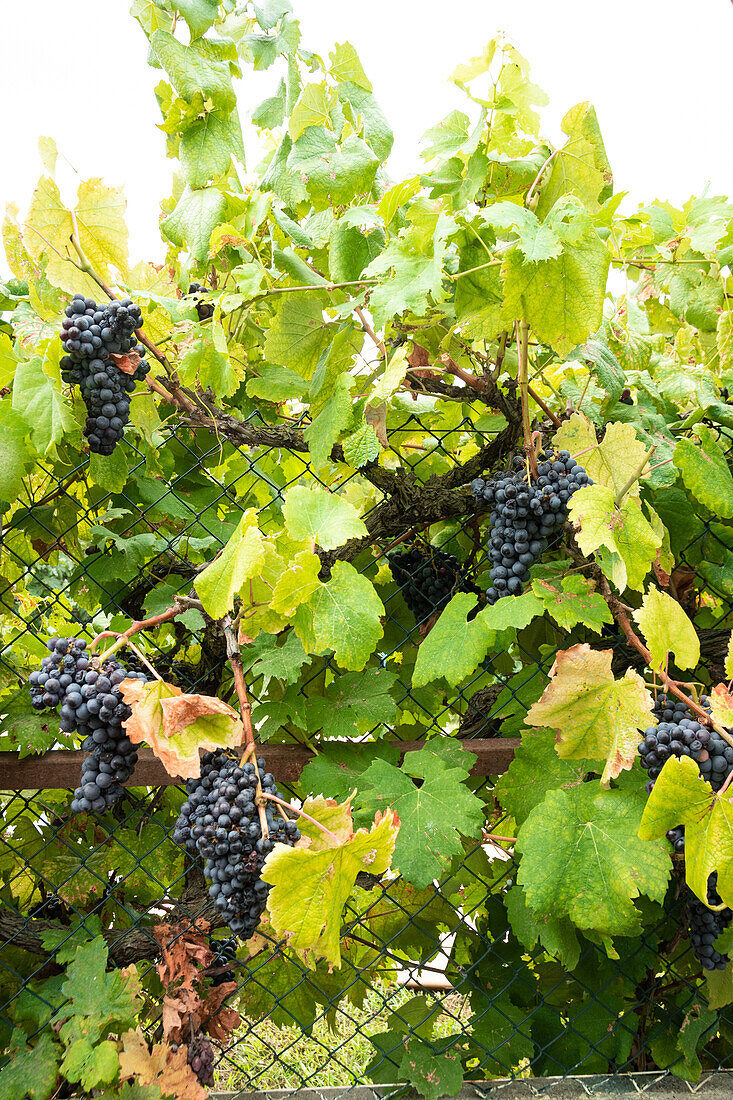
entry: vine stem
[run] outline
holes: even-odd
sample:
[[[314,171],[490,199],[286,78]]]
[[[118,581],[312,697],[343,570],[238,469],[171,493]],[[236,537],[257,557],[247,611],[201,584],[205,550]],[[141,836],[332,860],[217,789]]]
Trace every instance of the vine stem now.
[[[353,311],[358,318],[364,331],[370,338],[386,361],[389,357],[385,344],[377,335],[369,322],[364,315],[362,306],[357,306]]]
[[[306,812],[299,808],[295,807],[276,796],[267,792],[262,792],[262,798],[275,803],[280,807],[289,811],[305,819],[318,828],[333,841],[340,846],[341,842],[335,834],[320,822]]]
[[[119,649],[126,645],[130,638],[143,630],[151,629],[175,618],[189,609],[203,610],[203,606],[199,600],[186,597],[177,597],[173,605],[162,613],[145,620],[135,620],[127,630],[121,634],[115,634],[109,631],[103,631],[94,638],[89,647],[92,651],[102,638],[113,636],[117,639],[114,644],[104,651],[99,657],[100,662],[105,661]]]
[[[262,838],[268,840],[270,833],[263,801],[266,796],[262,789],[261,780],[256,755],[256,747],[251,716],[251,706],[248,696],[241,653],[238,638],[238,623],[228,615],[223,619],[223,629],[225,637],[228,660],[232,669],[235,687],[238,697],[245,739],[245,750],[239,763],[252,759],[257,780],[256,798]]]
[[[615,506],[618,507],[629,490],[642,475],[649,459],[656,450],[656,445],[652,444],[648,450],[639,466],[615,496],[614,501]]]
[[[529,324],[525,319],[517,322],[517,342],[519,350],[520,370],[520,386],[524,447],[528,462],[531,476],[533,480],[537,478],[538,472],[536,452],[533,445],[528,395],[528,346]]]

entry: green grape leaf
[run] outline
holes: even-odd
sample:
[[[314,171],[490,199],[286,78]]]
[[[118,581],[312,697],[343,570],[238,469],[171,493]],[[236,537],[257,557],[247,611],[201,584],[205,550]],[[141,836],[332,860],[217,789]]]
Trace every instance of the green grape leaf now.
[[[399,1071],[426,1100],[437,1100],[442,1096],[455,1096],[460,1092],[463,1082],[463,1067],[458,1050],[445,1050],[437,1053],[432,1045],[422,1042],[415,1034],[404,1042],[404,1050]]]
[[[599,634],[604,624],[613,623],[613,617],[603,597],[595,591],[594,583],[587,578],[577,575],[563,577],[538,578],[532,581],[532,592],[542,601],[544,608],[563,629],[569,630],[578,625],[582,625]]]
[[[160,227],[165,236],[181,249],[188,248],[194,260],[202,263],[207,257],[212,233],[224,219],[226,208],[226,201],[222,193],[214,186],[196,190],[187,186],[181,194],[173,211],[161,221]]]
[[[448,603],[430,632],[420,645],[413,675],[413,687],[419,687],[442,677],[452,686],[456,685],[473,671],[485,656],[491,641],[491,635],[485,628],[480,615],[469,621],[466,615],[476,607],[476,595],[458,592]]]
[[[332,97],[325,83],[315,84],[309,84],[304,85],[297,103],[293,106],[288,125],[288,132],[295,143],[309,126],[328,126],[330,122],[331,101]]]
[[[566,970],[571,971],[577,966],[580,956],[580,943],[574,926],[568,919],[554,917],[550,913],[542,919],[536,918],[527,904],[523,887],[516,882],[507,893],[505,903],[511,928],[520,943],[532,952],[538,943],[550,954],[559,958]]]
[[[341,373],[335,380],[332,392],[325,401],[304,433],[304,438],[308,444],[313,463],[317,467],[324,465],[328,460],[334,445],[342,432],[352,426],[353,418],[351,391],[355,383],[353,376],[347,373]]]
[[[580,361],[585,363],[591,373],[607,393],[611,402],[616,402],[620,397],[626,382],[625,372],[615,356],[604,342],[598,339],[591,338],[568,357],[570,361]]]
[[[39,712],[31,706],[29,693],[26,688],[22,688],[11,696],[0,699],[0,712],[3,716],[1,721],[3,733],[8,735],[19,752],[19,760],[31,754],[42,754],[52,749],[57,742],[71,748],[73,743],[70,737],[59,732],[58,716],[52,712]]]
[[[342,441],[345,461],[356,470],[369,463],[377,459],[380,452],[380,444],[373,426],[368,423],[364,423]]]
[[[340,676],[331,684],[324,696],[312,696],[306,700],[304,713],[309,733],[321,730],[326,738],[349,737],[369,731],[377,725],[395,723],[397,708],[390,692],[397,681],[397,675],[380,668],[369,668],[362,672],[350,673]]]
[[[408,310],[420,315],[425,313],[430,300],[439,303],[444,297],[442,269],[448,238],[455,228],[454,220],[440,211],[430,222],[426,217],[425,224],[419,223],[400,230],[380,255],[371,262],[364,272],[366,277],[388,274],[388,279],[373,289],[370,299],[370,310],[378,327],[382,326],[388,318]]]
[[[482,220],[487,224],[500,229],[513,231],[517,236],[517,247],[529,264],[558,257],[562,252],[562,242],[550,226],[542,224],[531,210],[512,202],[501,202],[485,207],[482,211]]]
[[[705,994],[708,1006],[712,1010],[716,1010],[733,1003],[733,968],[729,965],[723,970],[706,971]]]
[[[568,917],[580,929],[606,935],[637,935],[641,930],[641,920],[632,900],[642,893],[661,903],[666,891],[670,868],[666,843],[646,844],[635,836],[641,820],[645,802],[644,792],[603,791],[594,783],[584,783],[574,789],[549,791],[544,801],[532,810],[519,831],[516,850],[521,856],[518,880],[524,888],[528,904],[536,916]]]
[[[733,480],[724,454],[717,442],[715,433],[705,425],[697,424],[694,430],[700,441],[700,446],[696,446],[690,439],[684,438],[678,440],[674,453],[674,464],[680,472],[683,482],[690,493],[717,517],[728,519],[733,517]]]
[[[407,203],[419,192],[421,186],[420,177],[416,176],[391,186],[382,196],[376,208],[377,213],[382,217],[385,226],[389,226],[399,209]]]
[[[461,248],[459,270],[460,276],[457,280],[454,303],[457,320],[466,326],[466,331],[472,338],[492,340],[502,330],[503,281],[500,266],[490,263],[487,267],[487,251],[478,241],[472,239]]]
[[[400,759],[399,747],[386,742],[380,742],[376,744],[360,744],[356,752],[353,744],[336,743],[332,744],[325,743],[320,747],[318,755],[306,765],[301,774],[300,783],[301,790],[313,795],[319,794],[340,800],[346,800],[355,789],[361,788],[363,775],[375,759],[383,759],[391,765],[397,765]]]
[[[323,832],[315,845],[311,836],[305,836],[294,849],[278,843],[265,861],[261,878],[273,887],[268,897],[268,909],[274,931],[285,938],[291,950],[312,970],[318,958],[325,958],[331,967],[341,966],[340,937],[342,911],[361,870],[378,876],[390,867],[400,821],[388,810],[383,816],[378,816],[369,830],[361,829],[355,832],[343,828],[332,839],[323,840]],[[333,821],[334,810],[348,813],[350,820],[350,804],[338,808],[332,799],[310,799],[307,813],[321,821]]]
[[[245,669],[254,667],[255,675],[263,675],[263,689],[267,690],[269,682],[273,678],[285,684],[291,684],[297,680],[300,670],[308,659],[298,637],[291,631],[285,635],[284,641],[280,645],[278,636],[261,632],[253,642],[242,649],[242,656]]]
[[[478,837],[484,820],[484,810],[480,799],[464,784],[476,756],[462,749],[455,751],[455,743],[440,738],[431,742],[423,749],[407,754],[400,770],[382,759],[375,760],[363,775],[359,787],[359,806],[369,813],[390,807],[401,821],[394,856],[394,864],[409,882],[420,888],[427,887],[433,879],[444,875],[452,858],[464,852],[460,836]],[[441,755],[441,749],[449,749],[448,756]],[[421,780],[420,786],[416,786],[412,779]]]
[[[193,38],[201,37],[215,22],[218,14],[218,5],[217,0],[175,0],[174,6],[183,16],[190,29]]]
[[[618,558],[620,569],[612,578],[621,592],[628,586],[639,591],[663,538],[656,533],[643,514],[640,500],[628,494],[619,505],[615,505],[613,488],[601,485],[585,486],[572,496],[568,505],[569,514],[577,528],[576,541],[585,555],[605,548]],[[602,567],[607,563],[602,559]]]
[[[733,679],[733,631],[731,631],[725,658],[724,669],[724,673],[727,679]]]
[[[500,777],[494,789],[495,795],[503,809],[515,819],[518,827],[522,825],[531,811],[542,802],[549,791],[559,787],[566,789],[580,784],[589,766],[587,761],[581,764],[559,756],[556,750],[554,732],[545,728],[525,731],[507,772]]]
[[[550,681],[542,696],[529,710],[526,721],[529,726],[552,728],[557,731],[557,752],[564,759],[588,759],[605,761],[601,782],[605,787],[624,770],[630,770],[637,757],[638,731],[650,725],[653,702],[643,680],[635,671],[628,669],[621,679],[615,680],[611,667],[613,652],[609,650],[597,651],[584,642],[558,653],[550,675]]]
[[[568,141],[556,151],[548,176],[543,180],[536,212],[543,219],[559,198],[567,194],[576,196],[588,211],[594,212],[599,209],[599,204],[611,196],[613,188],[613,178],[594,108],[588,102],[576,104],[569,110],[562,121],[562,130],[568,137]]]
[[[312,551],[304,550],[295,554],[286,570],[282,573],[275,586],[272,593],[271,606],[277,613],[288,616],[292,615],[300,604],[307,602],[320,585],[319,574],[321,567],[320,557]]]
[[[283,510],[287,531],[296,540],[308,540],[326,550],[341,546],[351,538],[360,538],[367,534],[366,526],[354,507],[346,500],[320,487],[309,488],[299,484],[286,491]]]
[[[246,581],[256,575],[264,563],[265,551],[263,536],[256,525],[257,518],[255,509],[248,509],[243,515],[235,531],[219,556],[200,573],[196,582],[196,591],[207,612],[214,618],[221,618],[232,608],[234,598]]]
[[[82,1036],[74,1040],[67,1048],[60,1068],[69,1081],[79,1081],[86,1091],[110,1082],[115,1078],[119,1069],[119,1061],[116,1043],[109,1040],[100,1040],[96,1035],[92,1038]]]
[[[66,434],[78,429],[72,409],[63,398],[60,388],[45,372],[42,361],[38,356],[18,363],[13,385],[12,406],[30,426],[33,444],[41,454],[46,453],[53,444],[61,441]]]
[[[179,148],[179,158],[184,181],[193,189],[204,187],[218,176],[223,175],[228,171],[233,158],[243,164],[245,159],[241,128],[237,112],[226,113],[213,111],[198,118],[181,133]]]
[[[634,617],[643,634],[652,658],[650,667],[655,670],[665,669],[669,654],[674,653],[678,668],[694,669],[700,661],[700,643],[693,624],[677,601],[667,594],[655,588],[651,588],[642,601],[642,606],[634,612]]]
[[[672,757],[665,764],[649,796],[638,831],[642,840],[654,840],[664,837],[668,830],[681,825],[685,825],[685,868],[687,884],[700,900],[707,904],[707,886],[710,873],[718,872],[717,889],[724,902],[729,906],[733,901],[733,806],[728,795],[719,797],[702,777],[695,762],[689,756],[679,759]]]
[[[308,606],[312,613],[312,627],[316,652],[332,649],[339,665],[348,670],[358,671],[363,668],[384,633],[380,618],[384,613],[384,607],[371,582],[347,562],[337,561],[333,567],[331,579],[320,586],[310,598]]]
[[[543,602],[531,592],[526,592],[519,596],[505,596],[494,604],[484,607],[477,617],[481,622],[485,629],[493,633],[498,633],[510,629],[523,629],[536,617],[543,614],[544,608]]]
[[[74,957],[67,969],[66,979],[62,986],[63,995],[71,1002],[73,1013],[63,1026],[60,1032],[62,1039],[75,1038],[83,1031],[86,1023],[102,1032],[106,1023],[134,1024],[138,1008],[134,994],[135,971],[115,970],[107,974],[108,948],[104,940],[97,937],[77,947]]]
[[[321,354],[330,344],[330,332],[324,321],[320,298],[317,293],[306,293],[285,297],[267,332],[264,348],[264,356],[267,361],[288,368],[307,380],[312,377]]]
[[[246,390],[248,396],[254,398],[261,398],[274,403],[278,403],[288,400],[300,398],[306,391],[308,387],[302,376],[289,368],[262,363],[258,365],[259,375],[248,380]]]
[[[189,386],[197,384],[204,388],[211,388],[213,392],[222,396],[229,396],[238,389],[239,381],[229,359],[225,337],[221,325],[215,325],[212,330],[200,334],[193,345],[187,349],[180,362],[179,369],[182,382]]]
[[[232,110],[236,107],[236,98],[232,85],[229,62],[205,56],[200,50],[182,43],[167,31],[158,29],[150,37],[151,49],[158,62],[166,71],[175,89],[182,98],[190,102],[200,94],[206,100],[211,100],[219,109]],[[187,0],[192,4],[196,0]]]
[[[27,1097],[31,1100],[49,1100],[56,1087],[59,1063],[62,1050],[48,1030],[41,1033],[34,1047],[30,1048],[26,1045],[26,1035],[18,1029],[13,1031],[10,1042],[12,1051],[10,1060],[0,1071],[0,1100],[17,1100]]]
[[[32,469],[34,460],[34,451],[28,441],[31,430],[27,421],[19,412],[12,407],[8,400],[0,401],[0,500],[8,504],[18,499],[25,475]]]
[[[356,196],[369,195],[380,160],[366,142],[352,133],[337,145],[334,133],[322,126],[310,125],[293,144],[287,162],[288,171],[296,175],[304,184],[317,210],[329,205],[350,204]]]

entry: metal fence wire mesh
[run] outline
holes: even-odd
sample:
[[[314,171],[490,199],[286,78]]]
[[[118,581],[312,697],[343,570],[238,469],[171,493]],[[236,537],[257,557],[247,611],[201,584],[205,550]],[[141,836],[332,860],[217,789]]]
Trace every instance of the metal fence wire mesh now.
[[[460,866],[421,892],[398,877],[363,882],[345,910],[342,937],[349,946],[339,973],[307,968],[273,942],[262,941],[251,958],[243,948],[234,966],[243,1025],[220,1050],[216,1087],[246,1090],[393,1083],[404,1080],[404,1042],[411,1035],[435,1053],[456,1053],[470,1080],[644,1073],[642,1085],[672,1074],[690,1077],[683,1054],[671,1055],[669,1036],[701,1002],[699,983],[691,978],[689,941],[679,933],[682,907],[675,883],[642,937],[616,941],[617,953],[580,935],[572,970],[542,948],[519,943],[508,927],[503,898],[515,880],[516,864],[509,851],[480,841],[467,845]],[[304,457],[262,470],[263,448],[243,450],[187,429],[168,431],[154,471],[126,438],[114,483],[95,487],[85,509],[69,487],[89,471],[71,467],[64,481],[47,477],[36,500],[16,512],[2,533],[2,667],[19,681],[20,654],[40,653],[51,613],[91,638],[103,614],[111,628],[162,608],[228,538],[243,510],[256,506],[264,534],[279,521],[287,485],[318,480]],[[141,788],[133,783],[113,810],[100,817],[68,815],[69,792],[60,788],[2,793],[2,843],[0,847],[0,1051],[6,1047],[13,1019],[32,1020],[31,1035],[51,1026],[63,1003],[43,995],[48,960],[29,951],[22,930],[30,915],[103,931],[116,966],[136,961],[150,975],[158,947],[150,928],[166,914],[194,920],[204,904],[201,884],[170,833],[185,793],[182,787]],[[512,653],[492,653],[461,691],[415,691],[396,663],[398,704],[409,700],[411,720],[393,729],[366,730],[358,738],[421,739],[449,732],[468,738],[518,737],[526,711],[545,685],[552,654],[518,645]],[[152,632],[139,642],[162,674],[184,688],[229,698],[233,691],[222,638],[207,626],[184,619],[162,640]],[[447,444],[416,413],[390,432],[419,479],[453,459],[456,439],[467,426],[480,441],[480,426],[458,421]],[[687,569],[700,590],[700,565],[707,562],[706,585],[719,601],[731,600],[714,569],[729,550],[724,530],[700,520],[675,552],[681,578]],[[273,700],[255,666],[248,674],[256,724],[265,741],[307,744],[292,699]],[[361,567],[373,578],[380,569],[385,609],[384,663],[415,636],[415,624],[380,555],[374,554]],[[700,1057],[703,1074],[732,1068],[733,1007],[716,1012]],[[444,532],[445,546],[478,572],[486,555],[470,517]],[[337,669],[324,657],[297,691],[302,700]],[[487,775],[473,781],[488,800],[498,777]],[[304,791],[276,775],[281,790],[300,798]],[[357,474],[350,474],[329,490],[342,491]],[[602,644],[621,646],[611,631]]]

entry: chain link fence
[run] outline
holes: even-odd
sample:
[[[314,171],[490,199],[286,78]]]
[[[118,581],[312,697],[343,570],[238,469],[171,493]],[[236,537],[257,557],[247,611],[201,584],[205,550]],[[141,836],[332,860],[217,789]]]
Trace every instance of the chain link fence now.
[[[405,1050],[456,1060],[468,1080],[532,1078],[561,1079],[638,1073],[639,1089],[671,1074],[687,1079],[732,1067],[733,1007],[706,1017],[698,970],[681,927],[683,903],[674,877],[665,907],[648,907],[644,936],[610,945],[580,937],[554,954],[509,928],[504,900],[517,872],[510,846],[476,840],[443,878],[421,892],[397,876],[362,883],[344,912],[342,970],[308,969],[276,943],[261,939],[233,964],[242,1025],[220,1051],[216,1087],[237,1091],[390,1085],[406,1080]],[[113,471],[89,493],[94,504],[82,507],[73,486],[91,475],[84,463],[57,480],[48,469],[37,470],[35,498],[16,509],[2,533],[0,662],[8,682],[21,681],[23,666],[42,654],[49,616],[84,636],[163,609],[174,593],[193,587],[197,569],[225,544],[244,508],[257,507],[263,533],[280,521],[284,490],[294,482],[311,484],[318,480],[305,458],[291,453],[288,464],[262,466],[269,449],[245,450],[186,429],[167,431],[154,468],[126,437]],[[151,927],[166,916],[194,920],[207,906],[200,875],[170,837],[185,792],[178,785],[138,786],[134,776],[123,799],[103,817],[71,817],[64,782],[3,793],[0,862],[0,1049],[6,1048],[13,1018],[31,1020],[31,1035],[51,1026],[61,1005],[40,993],[48,959],[30,949],[24,929],[30,917],[102,930],[116,966],[136,961],[150,978],[158,948]],[[472,783],[493,811],[500,756],[485,747],[489,739],[518,737],[527,708],[543,690],[561,631],[490,655],[461,690],[416,690],[393,656],[419,639],[415,623],[385,567],[385,547],[354,562],[379,584],[387,615],[380,659],[397,673],[395,696],[403,717],[397,727],[365,729],[356,739],[421,740],[450,732],[483,747]],[[705,607],[707,592],[716,597],[702,644],[705,660],[722,663],[720,638],[728,636],[729,593],[721,566],[731,549],[729,529],[711,522],[675,523],[673,495],[668,501],[678,597]],[[185,689],[231,697],[234,690],[217,627],[189,616],[163,634],[145,634],[139,643],[163,676]],[[458,417],[447,438],[432,431],[429,417],[416,412],[391,430],[390,443],[420,480],[455,461],[456,440],[487,441],[479,426]],[[255,665],[248,674],[256,724],[267,744],[309,746],[291,699],[273,697]],[[465,562],[474,581],[485,571],[485,552],[475,517],[441,524],[436,541]],[[674,1044],[681,1028],[696,1018],[705,1022],[701,1066]],[[307,701],[338,671],[326,658],[317,660],[297,691]],[[612,630],[596,644],[615,647],[620,669],[633,661]],[[329,490],[364,493],[358,474],[348,474]],[[281,790],[303,798],[302,788],[274,768]]]

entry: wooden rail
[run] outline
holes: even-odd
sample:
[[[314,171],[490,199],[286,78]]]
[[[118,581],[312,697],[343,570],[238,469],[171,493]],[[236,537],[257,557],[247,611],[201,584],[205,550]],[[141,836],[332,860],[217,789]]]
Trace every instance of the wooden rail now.
[[[53,750],[41,756],[28,756],[21,760],[15,752],[0,752],[0,790],[8,791],[54,789],[73,789],[78,786],[82,762],[87,754],[79,750]],[[468,740],[460,743],[469,751],[477,755],[471,774],[478,776],[499,775],[506,771],[520,742],[514,738]],[[304,767],[313,757],[311,750],[296,744],[264,745],[261,751],[267,762],[267,767],[277,781],[286,784],[299,778]],[[128,786],[164,786],[182,783],[180,778],[170,776],[149,747],[141,747],[138,762]],[[391,742],[402,754],[418,750],[431,742],[419,741]],[[353,742],[354,755],[358,754],[362,744]]]

